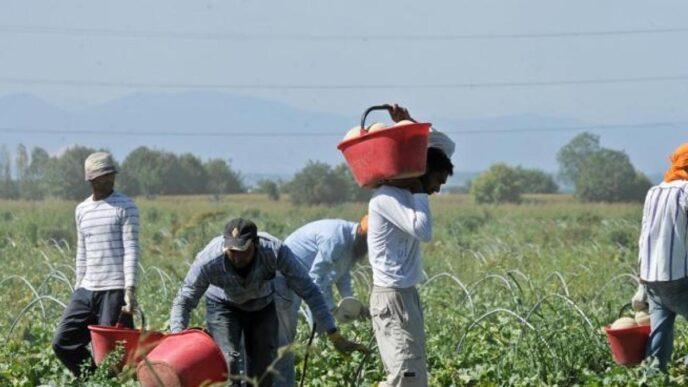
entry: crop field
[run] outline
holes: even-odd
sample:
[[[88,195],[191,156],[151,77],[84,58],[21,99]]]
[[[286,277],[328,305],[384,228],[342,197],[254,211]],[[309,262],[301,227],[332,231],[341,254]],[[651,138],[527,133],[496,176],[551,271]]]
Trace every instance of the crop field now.
[[[419,287],[425,315],[428,360],[432,386],[473,385],[593,385],[661,385],[666,381],[663,375],[652,372],[646,363],[632,369],[614,365],[601,327],[615,319],[636,289],[635,272],[641,205],[581,204],[566,196],[527,196],[521,205],[477,206],[465,195],[444,195],[431,198],[434,221],[433,241],[423,246],[426,279]],[[0,334],[4,343],[0,352],[0,385],[29,386],[45,384],[59,386],[75,382],[51,352],[51,337],[73,289],[75,245],[74,202],[47,201],[43,202],[0,202]],[[358,219],[366,209],[365,203],[326,207],[294,207],[286,201],[272,202],[260,195],[234,195],[213,199],[208,197],[137,199],[141,214],[141,237],[142,255],[138,294],[151,329],[166,331],[172,299],[194,256],[212,237],[219,235],[226,220],[239,215],[253,219],[260,229],[282,238],[301,225],[320,218]],[[384,379],[382,365],[375,351],[368,357],[357,354],[346,360],[324,339],[316,338],[308,363],[305,386],[370,386]],[[686,369],[680,365],[680,355],[688,353],[685,322],[679,320],[669,382],[676,385],[686,384]],[[101,371],[83,385],[136,385],[133,371],[128,370],[115,377]],[[358,266],[353,277],[356,296],[367,301],[371,284],[370,268]],[[342,327],[344,334],[373,345],[371,323],[365,321]],[[297,338],[297,376],[301,375],[309,328],[302,321]],[[204,326],[202,302],[193,314],[192,326]]]

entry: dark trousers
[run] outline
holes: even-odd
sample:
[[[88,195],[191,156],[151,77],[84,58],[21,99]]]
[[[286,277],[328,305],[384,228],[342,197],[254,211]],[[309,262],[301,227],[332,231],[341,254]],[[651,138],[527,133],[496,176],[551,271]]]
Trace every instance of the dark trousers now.
[[[83,288],[79,288],[74,291],[71,300],[64,312],[53,339],[53,350],[60,361],[77,377],[82,376],[83,371],[90,372],[96,367],[87,347],[91,340],[88,325],[102,325],[111,326],[117,324],[121,309],[124,304],[124,290],[90,291]],[[133,319],[131,315],[122,314],[122,318],[118,321],[128,327],[133,327]],[[86,368],[82,369],[84,363]]]
[[[250,378],[257,378],[260,382],[259,386],[272,386],[272,374],[266,374],[268,367],[276,357],[278,338],[278,322],[274,302],[264,308],[257,311],[245,311],[227,304],[206,299],[206,320],[209,331],[215,341],[223,353],[228,364],[230,375],[240,375],[241,345],[241,339],[243,333],[246,357],[246,375]],[[240,382],[234,381],[233,386],[239,386]]]

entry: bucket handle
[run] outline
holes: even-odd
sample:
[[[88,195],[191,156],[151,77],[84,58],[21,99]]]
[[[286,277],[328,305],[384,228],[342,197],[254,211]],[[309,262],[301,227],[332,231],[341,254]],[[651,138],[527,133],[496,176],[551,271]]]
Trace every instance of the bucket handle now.
[[[146,321],[145,316],[141,308],[140,307],[136,308],[136,309],[141,320],[141,329],[140,327],[141,332],[144,332],[146,324]],[[122,311],[119,315],[117,323],[116,322],[115,327],[120,328],[124,328],[125,326],[122,321],[124,315],[130,315],[132,314]]]
[[[367,127],[366,129],[365,123],[367,116],[367,115],[373,111],[380,110],[385,110],[389,112],[390,116],[391,116],[393,108],[393,106],[389,104],[383,104],[381,105],[377,105],[369,107],[363,114],[361,119],[361,123],[360,126],[363,131],[368,132]],[[415,120],[411,119],[411,121],[417,122]]]
[[[385,110],[389,112],[391,115],[392,107],[392,106],[388,104],[384,104],[382,105],[378,105],[372,106],[367,109],[366,109],[361,118],[361,129],[366,132],[368,131],[365,125],[365,121],[369,113],[373,111],[381,110]]]
[[[631,308],[632,304],[631,303],[627,303],[622,306],[619,311],[618,316],[617,318],[621,318],[624,314],[627,309]]]

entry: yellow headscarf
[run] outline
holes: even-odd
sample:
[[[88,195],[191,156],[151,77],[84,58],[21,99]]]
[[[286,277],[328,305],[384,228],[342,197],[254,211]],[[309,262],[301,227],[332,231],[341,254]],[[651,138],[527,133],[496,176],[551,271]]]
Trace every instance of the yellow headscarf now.
[[[664,176],[664,182],[670,182],[676,180],[688,180],[688,143],[684,143],[676,149],[674,153],[669,157],[671,163],[671,167],[667,171]]]

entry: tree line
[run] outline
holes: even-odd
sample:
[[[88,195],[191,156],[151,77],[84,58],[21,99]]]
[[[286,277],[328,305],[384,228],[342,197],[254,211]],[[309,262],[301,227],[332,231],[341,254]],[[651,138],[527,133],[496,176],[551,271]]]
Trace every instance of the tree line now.
[[[225,160],[217,158],[203,161],[191,153],[177,154],[141,146],[129,153],[120,165],[116,189],[131,196],[223,194],[243,193],[249,191],[263,193],[273,200],[279,200],[283,194],[289,194],[290,201],[297,205],[329,205],[350,201],[368,201],[372,192],[358,187],[345,163],[333,167],[320,161],[310,161],[288,181],[259,180],[253,187],[248,187],[242,175]],[[575,196],[582,201],[601,202],[642,201],[651,184],[646,176],[635,169],[624,152],[601,147],[598,136],[585,132],[575,137],[558,151],[559,180],[573,186]],[[38,200],[49,197],[80,201],[89,195],[90,187],[83,181],[83,164],[86,157],[97,149],[74,145],[58,156],[50,156],[43,148],[35,147],[29,152],[24,145],[18,145],[13,158],[6,145],[0,147],[0,198]],[[542,171],[497,163],[464,186],[462,191],[469,192],[478,204],[513,202],[519,203],[523,193],[557,193],[560,189],[554,177]]]
[[[216,195],[244,193],[250,190],[265,193],[273,200],[279,200],[283,193],[294,193],[289,197],[296,205],[329,204],[350,201],[363,201],[369,199],[369,193],[358,187],[345,164],[334,167],[322,162],[311,161],[288,182],[261,180],[253,187],[248,187],[243,176],[232,168],[229,162],[218,158],[210,159],[204,162],[193,154],[187,153],[179,155],[169,152],[141,146],[130,152],[120,164],[116,161],[119,172],[115,189],[132,196],[181,195],[194,195],[205,194]],[[104,150],[80,146],[72,146],[58,156],[52,156],[43,148],[35,147],[30,151],[23,145],[19,145],[13,154],[3,144],[0,148],[0,198],[38,200],[51,197],[70,200],[82,200],[90,194],[90,186],[84,182],[83,164],[87,156],[93,152]]]
[[[560,180],[574,187],[574,195],[580,200],[586,202],[627,202],[642,201],[652,184],[646,175],[636,170],[625,153],[621,151],[605,148],[600,145],[599,136],[584,131],[575,137],[558,151],[557,158]],[[555,193],[558,189],[553,177],[536,170],[528,170],[507,165],[502,162],[493,165],[485,172],[474,179],[470,185],[470,191],[477,203],[517,203],[521,201],[521,193]]]

